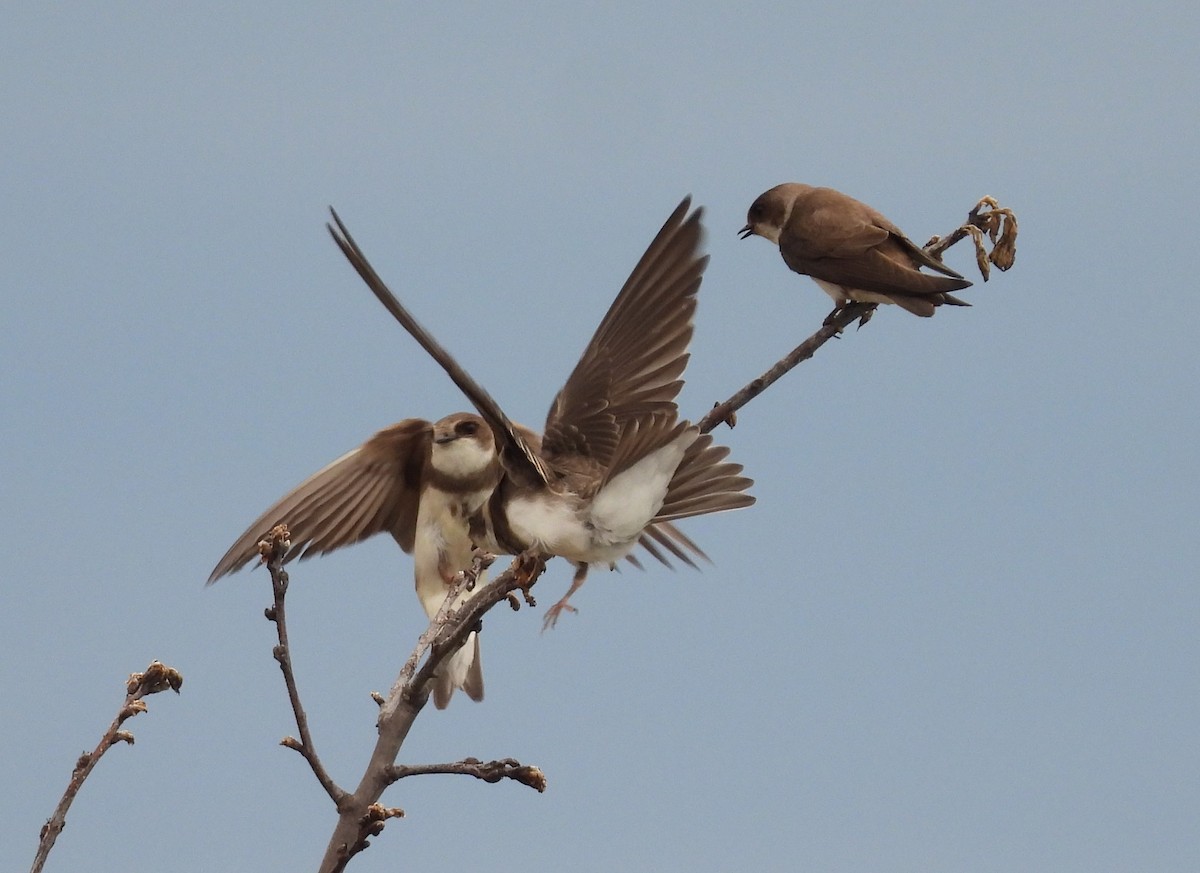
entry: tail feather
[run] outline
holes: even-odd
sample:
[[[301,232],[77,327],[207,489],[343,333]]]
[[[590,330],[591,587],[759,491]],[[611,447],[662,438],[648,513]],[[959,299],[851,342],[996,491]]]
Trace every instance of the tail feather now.
[[[889,297],[893,302],[912,314],[923,317],[930,317],[934,315],[936,304],[930,298],[893,294]]]
[[[697,566],[688,552],[688,550],[706,562],[710,560],[707,555],[701,548],[674,525],[669,522],[660,522],[646,529],[645,538],[651,538],[672,554],[676,558],[683,563],[694,568]]]
[[[723,460],[729,455],[729,448],[714,444],[711,434],[704,434],[697,438],[688,448],[670,483],[663,505],[655,519],[656,523],[697,515],[749,506],[755,502],[753,497],[744,493],[753,483],[751,479],[741,476],[742,465]]]
[[[696,567],[693,555],[709,562],[708,557],[700,547],[670,522],[675,519],[750,506],[756,499],[744,493],[754,481],[741,475],[742,465],[725,461],[731,450],[715,444],[711,435],[704,434],[697,437],[688,447],[670,482],[662,506],[652,522],[642,533],[639,543],[651,556],[666,566],[672,565],[664,550],[687,566]],[[632,554],[626,559],[639,568],[640,564]]]
[[[477,702],[482,701],[484,693],[478,633],[473,631],[459,650],[445,660],[434,680],[433,696],[435,708],[446,709],[456,689],[462,688],[470,698]]]

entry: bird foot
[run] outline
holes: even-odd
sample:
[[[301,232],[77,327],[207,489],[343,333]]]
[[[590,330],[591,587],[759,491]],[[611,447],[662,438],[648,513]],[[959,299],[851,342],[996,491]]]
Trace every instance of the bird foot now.
[[[858,326],[855,330],[860,330],[873,316],[877,310],[879,304],[871,303],[869,304],[858,304],[865,307],[865,308],[858,321]]]
[[[848,300],[840,303],[827,315],[823,322],[823,327],[834,326],[849,314],[850,318],[847,324],[857,316],[858,320],[858,329],[862,328],[873,316],[878,306],[876,303],[862,303]],[[840,337],[844,327],[838,327],[835,336]]]
[[[536,606],[536,601],[531,592],[531,587],[545,569],[546,563],[545,557],[532,550],[520,553],[515,559],[511,568],[515,575],[515,579],[525,603],[532,608]],[[517,599],[515,592],[509,592],[506,596],[511,607],[515,611],[520,608],[520,603]]]
[[[847,304],[839,303],[825,318],[823,322],[823,326],[828,327],[834,324],[844,309]],[[842,330],[838,329],[838,334],[840,334]]]
[[[574,614],[578,612],[577,608],[570,605],[568,595],[548,609],[544,617],[543,626],[543,632],[556,626],[558,620],[561,614],[564,610]]]
[[[472,563],[470,567],[463,570],[459,574],[465,582],[465,590],[469,592],[474,590],[480,576],[495,560],[495,555],[476,547],[472,552]]]

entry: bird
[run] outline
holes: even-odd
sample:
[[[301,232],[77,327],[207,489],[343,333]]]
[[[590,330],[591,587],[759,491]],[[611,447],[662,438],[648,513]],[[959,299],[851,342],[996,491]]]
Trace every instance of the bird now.
[[[756,234],[778,245],[783,260],[791,270],[811,277],[835,302],[835,308],[825,320],[826,325],[850,302],[871,304],[862,321],[869,317],[877,303],[896,304],[917,316],[930,317],[939,305],[970,306],[950,293],[969,287],[973,284],[913,243],[895,224],[869,205],[832,188],[787,183],[775,186],[757,197],[748,210],[746,225],[738,232],[742,240]],[[943,274],[937,277],[920,271],[923,266]]]
[[[473,547],[465,522],[489,496],[501,477],[495,442],[485,422],[476,414],[456,413],[434,422],[416,418],[403,420],[376,433],[364,443],[313,474],[260,515],[230,547],[209,576],[209,584],[241,568],[258,556],[257,542],[277,523],[287,524],[292,545],[285,560],[327,553],[382,532],[390,533],[405,552],[413,554],[417,597],[431,621],[438,613],[457,574],[472,565]],[[434,679],[433,696],[436,707],[443,710],[459,687],[473,700],[481,701],[484,693],[478,634],[473,631],[459,650],[449,657]],[[463,590],[454,609],[483,587],[481,578],[470,591]]]
[[[675,400],[683,384],[699,287],[709,257],[702,255],[702,209],[693,210],[687,196],[668,218],[627,279],[550,408],[541,440],[533,441],[512,422],[497,402],[414,318],[379,277],[334,209],[327,227],[337,245],[380,302],[443,369],[492,429],[504,475],[470,523],[474,541],[491,552],[564,557],[577,567],[568,594],[547,612],[545,625],[552,625],[586,577],[590,564],[613,565],[641,541],[651,524],[753,505],[754,497],[745,493],[753,481],[740,475],[742,466],[725,461],[729,451],[679,416]]]
[[[502,477],[495,437],[486,422],[478,415],[460,411],[433,422],[417,418],[407,419],[380,430],[363,443],[304,480],[256,518],[220,559],[208,578],[210,584],[259,558],[258,542],[279,522],[288,525],[291,546],[284,562],[328,553],[381,533],[389,533],[406,553],[413,554],[416,594],[430,621],[438,614],[457,575],[471,566],[476,549],[467,523],[490,496]],[[448,658],[435,677],[432,692],[435,707],[445,709],[456,689],[481,702],[484,691],[478,631],[472,631],[462,646]],[[700,548],[665,519],[647,530],[642,546],[663,564],[670,563],[659,546],[694,567],[690,552],[706,559]],[[462,586],[452,609],[462,605],[486,584],[486,570],[469,590]],[[673,502],[685,506],[690,488],[681,480]],[[541,440],[531,429],[513,425],[531,445]]]

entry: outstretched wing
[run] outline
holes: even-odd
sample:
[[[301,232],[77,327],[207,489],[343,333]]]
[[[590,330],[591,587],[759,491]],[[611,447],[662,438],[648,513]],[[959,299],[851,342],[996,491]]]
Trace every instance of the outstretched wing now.
[[[613,473],[610,468],[629,422],[657,415],[667,420],[662,437],[668,439],[676,413],[674,401],[683,383],[680,379],[688,359],[687,348],[692,335],[697,293],[708,258],[700,253],[703,237],[701,208],[689,213],[691,198],[685,198],[662,227],[623,286],[562,389],[555,398],[547,419],[543,441],[544,456],[556,460],[566,455],[586,459]]]
[[[326,553],[385,531],[391,534],[407,553],[413,549],[422,478],[430,452],[432,425],[421,419],[408,419],[380,431],[361,446],[344,455],[298,485],[256,519],[222,557],[208,579],[209,584],[259,558],[258,542],[277,524],[287,524],[293,545],[286,560]]]
[[[343,253],[381,303],[446,372],[492,429],[497,439],[499,453],[508,473],[523,482],[539,481],[544,484],[549,481],[549,472],[534,448],[527,443],[497,403],[415,319],[399,302],[366,259],[335,211],[330,208],[335,226],[327,224],[329,232]]]

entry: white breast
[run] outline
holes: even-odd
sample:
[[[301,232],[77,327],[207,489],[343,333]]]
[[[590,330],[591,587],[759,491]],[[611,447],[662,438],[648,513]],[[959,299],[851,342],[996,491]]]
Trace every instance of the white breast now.
[[[461,438],[445,443],[434,443],[431,454],[431,463],[437,471],[451,478],[470,478],[484,471],[492,462],[495,456],[494,449],[490,446],[485,447],[476,439]]]
[[[889,297],[873,292],[864,291],[847,287],[819,279],[812,278],[836,303],[840,304],[846,300],[867,303],[891,303],[892,301]]]
[[[672,443],[645,457],[607,483],[588,505],[573,499],[545,493],[532,497],[519,497],[510,501],[506,509],[509,523],[518,537],[532,546],[579,563],[612,563],[624,557],[638,541],[644,529],[660,510],[670,481],[687,447],[697,437],[694,430],[682,435]]]
[[[451,573],[468,568],[471,562],[473,545],[469,535],[466,517],[487,499],[491,491],[479,491],[466,494],[453,494],[434,488],[426,488],[422,494],[418,514],[413,555],[416,590],[423,607],[430,619],[436,614],[444,600],[447,582],[442,573],[442,568],[449,568]],[[462,503],[467,503],[464,513]]]

